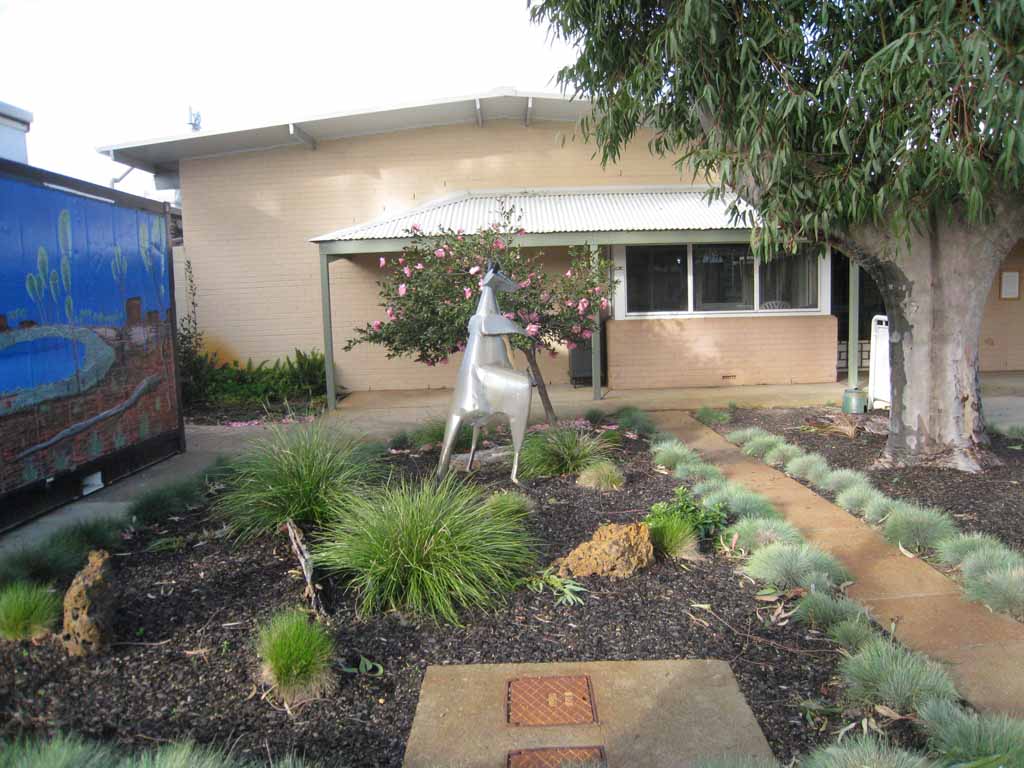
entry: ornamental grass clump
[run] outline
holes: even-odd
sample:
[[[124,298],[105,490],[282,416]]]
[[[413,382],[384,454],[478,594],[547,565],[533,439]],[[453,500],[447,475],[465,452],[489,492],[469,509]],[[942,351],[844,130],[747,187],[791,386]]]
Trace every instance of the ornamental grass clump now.
[[[384,477],[379,455],[372,453],[357,437],[341,433],[319,424],[287,429],[277,428],[235,461],[235,470],[226,489],[215,502],[213,511],[238,539],[250,539],[273,532],[287,521],[302,524],[321,525],[330,518],[345,514],[356,500]]]
[[[751,553],[771,544],[779,543],[798,544],[802,542],[802,537],[799,531],[791,524],[781,519],[748,517],[739,520],[723,532],[723,538],[726,544],[740,549],[746,552]]]
[[[939,542],[954,536],[957,532],[956,524],[949,515],[938,509],[910,504],[894,507],[885,521],[883,531],[884,536],[890,543],[899,545],[911,551],[922,552],[934,549]]]
[[[887,638],[877,637],[864,644],[856,654],[841,661],[839,669],[847,684],[847,696],[856,703],[866,705],[885,705],[900,713],[912,713],[923,703],[935,699],[955,701],[958,695],[950,676],[942,666],[922,654],[910,651]]]
[[[936,764],[923,755],[911,752],[891,745],[887,742],[874,736],[860,734],[845,738],[834,744],[818,748],[800,762],[801,768],[937,768]]]
[[[863,510],[863,515],[865,520],[873,525],[877,525],[883,522],[889,516],[893,509],[904,506],[910,506],[909,502],[905,502],[891,498],[883,494],[876,497],[871,497],[865,504]]]
[[[449,473],[443,480],[402,481],[376,490],[357,499],[348,513],[328,523],[313,546],[314,563],[326,571],[344,579],[356,594],[359,613],[364,616],[394,609],[458,625],[460,609],[492,608],[514,590],[521,577],[530,572],[535,564],[534,542],[527,529],[527,506],[502,495],[500,503],[488,500],[482,487]]]
[[[977,548],[970,554],[965,557],[960,566],[966,584],[981,578],[990,572],[1007,570],[1024,566],[1024,556],[1010,549],[1000,542],[996,544],[988,544]]]
[[[762,434],[754,437],[744,443],[742,451],[745,455],[759,458],[764,456],[770,451],[786,444],[784,439],[780,436],[771,434]]]
[[[287,703],[297,703],[321,696],[332,688],[333,682],[330,669],[334,649],[332,637],[324,626],[310,621],[304,611],[296,609],[278,612],[258,632],[257,651],[262,661],[262,676]]]
[[[726,440],[741,445],[759,436],[769,435],[767,431],[759,427],[746,427],[729,432],[726,436]]]
[[[835,588],[849,579],[848,574],[833,555],[806,543],[798,544],[775,543],[762,548],[753,553],[743,569],[751,578],[774,586],[779,589],[784,590],[796,587],[824,587]]]
[[[993,568],[982,574],[965,580],[965,592],[968,599],[984,603],[993,611],[1007,614],[1019,620],[1024,620],[1024,563]]]
[[[827,630],[842,621],[867,619],[864,609],[856,602],[844,597],[837,598],[827,593],[819,592],[808,592],[799,602],[793,616],[796,621],[822,629]]]
[[[677,439],[658,441],[651,449],[653,463],[671,470],[680,465],[699,461],[699,457],[696,452]]]
[[[809,453],[797,457],[786,463],[784,470],[788,474],[817,486],[821,484],[831,471],[827,461],[822,455],[815,453]]]
[[[884,498],[883,494],[866,481],[851,484],[837,494],[836,501],[837,505],[851,514],[862,514],[867,506],[877,499]]]
[[[205,488],[205,475],[199,477],[172,483],[150,490],[142,494],[131,503],[128,510],[128,518],[139,524],[148,525],[182,513],[203,500]],[[221,464],[217,464],[216,479],[224,482],[229,476],[229,470],[220,470]]]
[[[722,489],[728,482],[724,476],[718,476],[716,477],[710,477],[695,484],[692,489],[693,494],[698,497],[705,497],[713,493]]]
[[[708,426],[712,426],[725,424],[732,420],[732,414],[727,411],[717,410],[708,406],[702,406],[696,411],[695,416],[696,420]]]
[[[649,529],[651,540],[656,552],[663,556],[675,559],[687,559],[696,555],[699,538],[695,523],[670,504],[656,504],[643,521]]]
[[[992,767],[1021,768],[1024,764],[1024,720],[1016,719],[1000,713],[990,713],[980,714],[968,711],[954,702],[946,700],[927,701],[918,708],[918,719],[928,737],[928,747],[940,755],[946,763],[953,765],[983,765]]]
[[[701,481],[717,479],[724,479],[722,472],[714,465],[710,463],[702,461],[696,461],[689,463],[683,463],[676,466],[674,473],[675,477],[682,480]]]
[[[804,454],[803,449],[796,445],[788,443],[783,443],[771,449],[764,454],[763,459],[766,463],[775,466],[783,466],[793,459]]]
[[[109,517],[72,524],[59,529],[40,543],[19,550],[0,561],[0,585],[21,581],[44,584],[69,581],[84,564],[90,551],[94,549],[117,550],[122,546],[122,533],[125,523],[121,518]]]
[[[649,436],[654,434],[656,430],[655,424],[650,416],[642,410],[633,406],[626,406],[615,412],[614,417],[620,428],[630,431],[642,436]]]
[[[721,755],[721,756],[699,759],[693,764],[695,768],[780,768],[779,762],[773,758],[742,755]]]
[[[610,458],[614,447],[601,437],[568,427],[558,427],[549,429],[529,435],[524,442],[521,450],[519,464],[519,475],[524,478],[548,477],[579,473],[593,463]]]
[[[0,638],[7,640],[33,640],[43,636],[53,628],[61,614],[62,604],[61,597],[49,588],[41,585],[22,582],[15,582],[0,589]]]
[[[936,545],[936,553],[939,561],[943,564],[949,566],[958,566],[969,556],[979,549],[987,547],[994,548],[1000,548],[1004,546],[998,538],[989,534],[973,532],[975,533],[961,533],[943,540]]]
[[[615,463],[609,460],[602,460],[590,464],[579,473],[577,480],[577,485],[604,492],[621,490],[625,481],[624,473]]]
[[[865,644],[877,636],[875,631],[865,615],[857,618],[843,620],[829,627],[827,633],[830,638],[852,653],[857,652]]]
[[[658,502],[652,505],[650,513],[645,522],[655,521],[663,519],[682,519],[688,521],[695,531],[697,538],[708,538],[716,534],[726,522],[726,516],[724,511],[721,507],[697,502],[690,491],[686,486],[680,486],[675,489],[673,499],[666,501]]]
[[[868,478],[864,473],[850,469],[835,469],[825,476],[821,483],[821,487],[834,493],[839,493],[855,485],[866,484],[870,482]]]
[[[409,432],[409,441],[413,447],[420,449],[426,449],[439,446],[443,443],[447,422],[443,419],[434,419],[424,423]],[[454,445],[454,452],[467,452],[471,445],[473,427],[467,424],[461,424]]]

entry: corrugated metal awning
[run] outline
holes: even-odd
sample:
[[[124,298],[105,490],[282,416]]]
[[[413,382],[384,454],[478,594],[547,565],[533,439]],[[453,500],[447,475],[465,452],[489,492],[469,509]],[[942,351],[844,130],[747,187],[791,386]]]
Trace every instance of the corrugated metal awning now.
[[[522,227],[528,234],[729,230],[747,230],[749,225],[733,218],[728,211],[730,199],[708,201],[705,188],[691,187],[671,188],[558,190],[470,193],[435,201],[405,212],[311,238],[314,243],[390,240],[409,237],[413,226],[428,235],[438,234],[443,229],[461,229],[473,233],[498,221],[503,206],[513,208]]]

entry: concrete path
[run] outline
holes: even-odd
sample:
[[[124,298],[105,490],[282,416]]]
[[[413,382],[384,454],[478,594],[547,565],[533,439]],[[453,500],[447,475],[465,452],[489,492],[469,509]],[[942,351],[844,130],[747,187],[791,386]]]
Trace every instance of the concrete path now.
[[[647,661],[431,666],[426,671],[404,760],[404,768],[480,768],[552,766],[599,768],[653,768],[690,765],[699,758],[723,755],[771,758],[770,749],[725,660],[658,660]]]
[[[948,664],[962,695],[978,709],[1004,712],[1019,717],[1024,716],[1024,624],[965,599],[959,584],[921,560],[906,557],[865,522],[839,508],[795,480],[759,460],[746,457],[738,447],[685,414],[656,414],[660,429],[671,432],[721,468],[728,478],[766,496],[790,522],[800,529],[808,541],[834,554],[852,574],[856,582],[848,591],[849,596],[865,605],[878,623],[887,629],[895,625],[895,636],[907,646]]]

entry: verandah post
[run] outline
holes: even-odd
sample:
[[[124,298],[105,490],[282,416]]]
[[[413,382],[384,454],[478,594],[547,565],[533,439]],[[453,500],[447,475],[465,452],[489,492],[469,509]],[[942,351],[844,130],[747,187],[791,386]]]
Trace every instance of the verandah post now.
[[[592,361],[591,360],[593,395],[593,400],[603,400],[602,382],[602,353],[601,316],[600,303],[595,301],[594,306],[595,327],[591,341]],[[597,270],[600,264],[600,245],[590,245],[592,269]]]
[[[329,266],[331,258],[326,254],[320,254],[320,271],[323,325],[324,354],[326,386],[326,402],[328,410],[333,410],[336,405],[336,389],[333,350],[333,338]]]

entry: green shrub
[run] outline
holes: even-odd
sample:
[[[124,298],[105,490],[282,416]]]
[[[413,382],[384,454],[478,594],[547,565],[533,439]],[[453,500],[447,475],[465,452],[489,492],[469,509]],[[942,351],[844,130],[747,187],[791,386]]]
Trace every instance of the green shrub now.
[[[584,413],[584,418],[591,426],[595,428],[601,425],[605,422],[606,418],[604,411],[598,408],[590,408]]]
[[[774,466],[783,466],[796,457],[803,455],[804,451],[799,446],[788,443],[783,443],[771,449],[764,454],[763,459],[765,462]]]
[[[868,504],[876,499],[885,497],[867,481],[851,484],[838,493],[836,500],[837,505],[843,509],[853,514],[859,514],[863,513]]]
[[[520,453],[519,474],[522,478],[546,477],[576,474],[595,462],[608,459],[613,449],[605,440],[572,428],[559,427],[549,429],[529,435],[524,442]]]
[[[673,505],[655,504],[643,521],[648,527],[654,548],[661,555],[672,558],[684,558],[696,551],[698,540],[698,533],[693,521],[680,512]]]
[[[358,498],[348,514],[329,523],[314,546],[314,561],[328,572],[344,576],[358,596],[358,609],[363,616],[386,610],[405,611],[458,624],[458,611],[463,608],[489,608],[515,588],[521,576],[530,571],[535,563],[534,543],[526,528],[527,513],[521,504],[488,502],[479,486],[450,474],[440,482],[429,479],[416,483],[404,480]]]
[[[932,550],[941,541],[957,534],[956,524],[950,516],[938,509],[911,505],[901,505],[892,509],[884,524],[883,534],[891,544],[898,544],[909,550],[918,551]]]
[[[942,563],[949,566],[958,566],[970,555],[979,549],[986,547],[1003,547],[1002,542],[993,535],[982,533],[961,533],[940,541],[935,547],[938,559]]]
[[[718,757],[702,758],[693,763],[694,768],[779,768],[780,764],[774,758],[739,755],[723,755]]]
[[[431,447],[440,447],[443,443],[447,422],[443,419],[434,419],[426,422],[412,430],[409,434],[410,444],[417,449],[423,449]],[[467,424],[462,424],[457,435],[453,449],[457,453],[467,452],[471,446],[473,427]]]
[[[658,502],[651,506],[649,518],[653,515],[656,520],[667,517],[676,517],[687,520],[693,527],[699,538],[707,538],[712,536],[726,523],[726,517],[724,512],[720,507],[703,503],[697,503],[688,488],[680,486],[675,489],[673,499],[669,501]]]
[[[708,426],[720,425],[725,424],[731,421],[732,415],[728,411],[717,410],[707,406],[702,406],[696,411],[695,418],[700,422]]]
[[[734,443],[742,445],[754,438],[759,436],[768,435],[767,431],[759,427],[747,427],[732,431],[726,435],[726,439]]]
[[[994,611],[1008,614],[1019,620],[1024,621],[1024,565],[1012,565],[991,569],[980,575],[965,580],[965,590],[967,599],[982,602]]]
[[[392,435],[387,444],[389,449],[402,451],[411,449],[415,446],[409,431],[403,430]]]
[[[834,493],[839,493],[855,485],[865,484],[870,482],[868,478],[864,473],[850,469],[836,469],[827,474],[822,483],[823,488]]]
[[[839,623],[850,620],[866,620],[865,610],[856,602],[844,597],[836,598],[827,593],[817,592],[808,592],[799,602],[793,616],[796,621],[826,630]]]
[[[935,764],[924,756],[898,748],[872,736],[858,735],[846,738],[835,744],[819,748],[801,761],[801,768],[934,768]]]
[[[264,625],[259,628],[257,650],[263,664],[263,677],[289,703],[318,697],[331,688],[332,680],[330,669],[334,648],[332,637],[324,626],[310,622],[304,611],[296,609],[278,612]]]
[[[613,462],[609,460],[603,460],[592,463],[581,471],[577,479],[578,485],[604,492],[621,490],[624,484],[625,478],[621,469]]]
[[[735,546],[749,553],[753,552],[767,545],[777,543],[798,544],[803,541],[800,532],[791,524],[781,519],[748,517],[739,520],[723,532],[725,540],[730,543],[735,539]]]
[[[962,561],[961,570],[966,584],[977,580],[992,572],[1001,571],[1024,567],[1024,556],[1008,548],[1002,543],[981,546],[977,548]]]
[[[778,435],[766,434],[753,437],[743,445],[742,451],[745,455],[759,458],[765,456],[768,452],[778,448],[786,444],[786,441]]]
[[[698,454],[679,440],[672,439],[653,443],[651,450],[653,463],[671,470],[682,464],[694,463],[700,460]]]
[[[822,455],[815,453],[809,453],[795,458],[786,463],[784,468],[786,473],[793,476],[806,481],[815,486],[819,486],[831,471],[827,461]]]
[[[963,765],[991,759],[984,765],[1024,768],[1024,720],[1012,718],[1004,714],[992,713],[980,714],[968,711],[951,701],[945,700],[927,701],[919,707],[918,717],[927,735],[929,748],[940,755],[946,763]]]
[[[614,416],[620,428],[630,431],[642,436],[649,436],[654,434],[656,430],[655,424],[650,416],[640,409],[632,406],[626,406],[615,412]]]
[[[866,643],[876,637],[876,632],[865,616],[859,618],[842,620],[828,628],[828,636],[852,653],[856,652]]]
[[[848,573],[831,554],[807,544],[795,544],[775,543],[762,548],[752,554],[744,569],[751,578],[774,586],[779,589],[785,590],[795,587],[819,586],[823,580],[832,587],[838,586],[849,579]]]
[[[711,477],[695,484],[692,489],[693,494],[698,497],[705,497],[723,488],[728,482],[724,476],[719,476],[715,477]]]
[[[725,491],[725,505],[728,513],[737,518],[780,518],[779,513],[767,498],[762,495],[734,483],[728,486]]]
[[[382,472],[378,457],[370,455],[357,438],[315,424],[290,430],[274,429],[268,438],[261,440],[235,461],[235,471],[230,483],[214,504],[214,513],[225,521],[234,535],[241,539],[248,539],[273,532],[287,521],[319,525],[332,516],[345,512],[360,495],[381,478]]]
[[[0,638],[11,640],[35,639],[47,633],[56,623],[61,614],[62,604],[60,596],[47,587],[23,582],[15,582],[0,589]]]
[[[683,463],[676,466],[674,473],[675,477],[682,480],[701,481],[720,479],[724,479],[724,475],[715,465],[701,461],[697,461],[689,463]]]
[[[235,404],[274,402],[322,397],[326,390],[324,355],[314,349],[307,353],[296,349],[294,361],[288,356],[271,364],[264,361],[255,366],[250,358],[244,366],[237,361],[221,363],[215,353],[206,353],[199,349],[188,360],[181,360],[185,403],[212,403]]]
[[[125,527],[125,521],[118,517],[106,517],[72,523],[58,530],[48,538],[46,547],[66,547],[79,553],[80,561],[84,562],[89,551],[99,549],[115,551],[123,546],[122,532]]]
[[[846,682],[848,696],[856,703],[867,705],[883,704],[901,713],[909,713],[925,702],[933,699],[956,700],[958,696],[954,684],[945,669],[939,664],[918,653],[912,652],[883,637],[877,637],[865,643],[857,653],[840,661],[840,671]]]
[[[133,500],[128,511],[128,518],[139,524],[148,525],[185,512],[192,506],[199,504],[204,498],[206,475],[195,478],[171,483],[145,492]],[[224,465],[218,465],[214,477],[219,481],[226,482],[230,476],[230,470]]]

